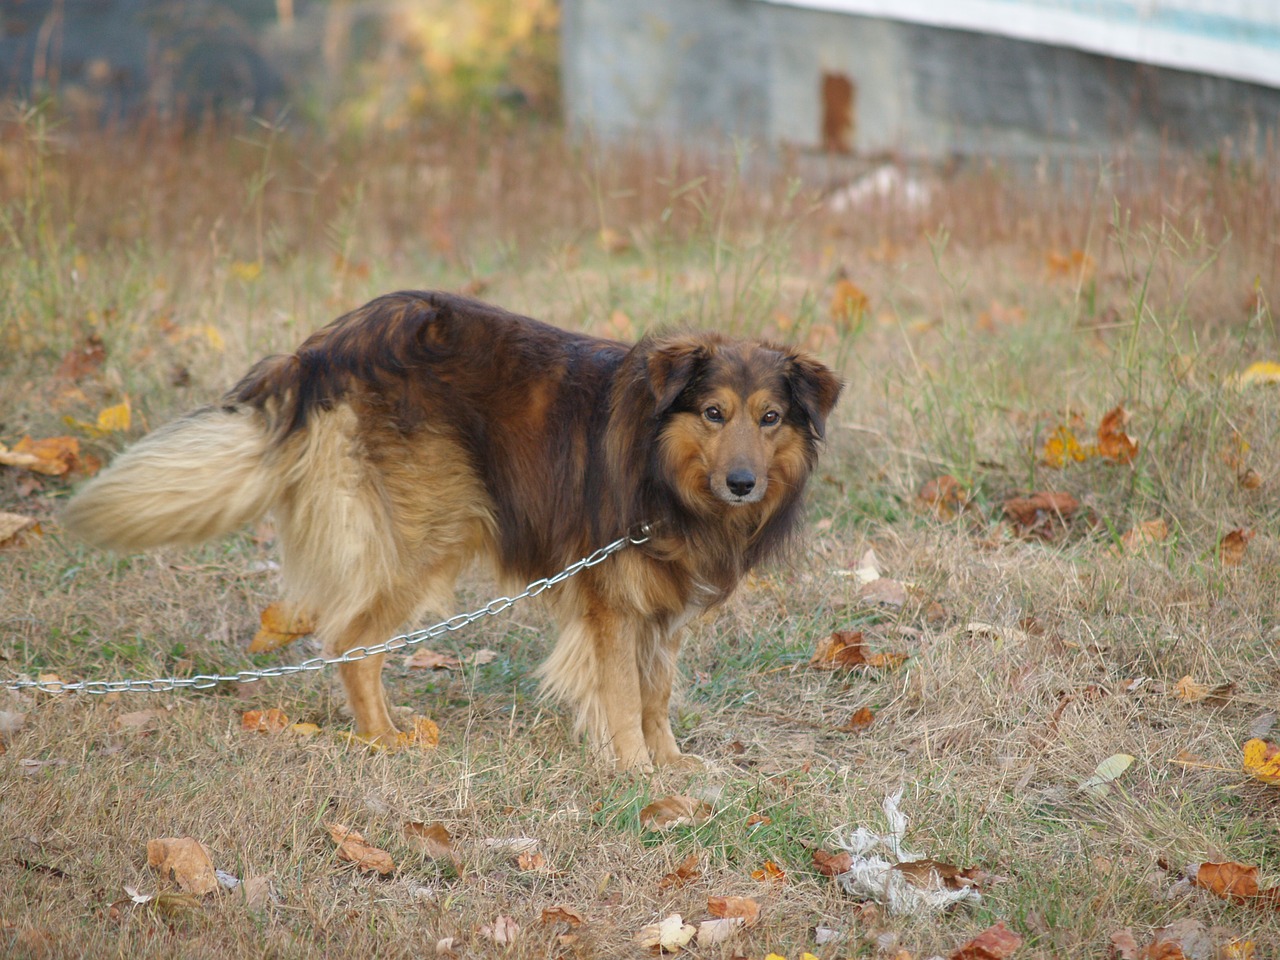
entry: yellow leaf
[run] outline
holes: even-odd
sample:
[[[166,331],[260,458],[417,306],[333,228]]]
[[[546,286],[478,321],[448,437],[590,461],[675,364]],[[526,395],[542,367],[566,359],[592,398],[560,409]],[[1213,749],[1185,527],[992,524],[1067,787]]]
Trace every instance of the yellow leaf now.
[[[225,351],[225,341],[222,335],[218,329],[212,325],[207,324],[198,328],[198,332],[203,335],[213,349],[219,352]]]
[[[1255,738],[1247,741],[1243,746],[1243,770],[1251,776],[1268,784],[1280,786],[1280,746],[1260,738]]]
[[[395,871],[395,864],[388,853],[367,843],[359,832],[353,830],[340,823],[333,822],[325,824],[336,846],[339,859],[354,863],[360,871],[375,872],[385,876]]]
[[[34,440],[25,435],[10,451],[0,445],[0,464],[19,467],[41,474],[53,476],[63,476],[79,465],[80,449],[78,440],[72,437],[62,436]]]
[[[249,645],[248,651],[252,653],[269,652],[283,647],[303,636],[313,633],[316,628],[314,616],[309,612],[282,601],[278,601],[269,605],[260,615],[260,628]]]
[[[1047,440],[1041,455],[1041,459],[1044,464],[1053,468],[1062,468],[1068,460],[1079,462],[1088,458],[1089,454],[1088,450],[1081,445],[1072,431],[1065,426],[1058,426]]]
[[[1111,783],[1120,777],[1129,767],[1133,763],[1135,758],[1131,755],[1119,753],[1107,758],[1098,764],[1094,774],[1079,785],[1080,790],[1100,799],[1108,794]]]
[[[255,280],[261,275],[263,267],[261,261],[233,261],[230,266],[231,273],[238,279],[247,283]]]
[[[174,882],[182,891],[201,895],[210,893],[218,889],[219,885],[209,853],[202,843],[190,837],[165,838],[148,841],[147,846],[148,865],[157,870],[161,876]]]
[[[1242,387],[1254,384],[1271,384],[1280,383],[1280,363],[1272,361],[1260,361],[1252,364],[1235,378],[1237,385]]]
[[[314,723],[302,722],[298,722],[292,724],[285,729],[286,732],[306,737],[314,736],[320,733],[320,727]]]
[[[96,428],[104,434],[127,431],[131,424],[131,412],[130,403],[127,396],[123,402],[103,409],[98,413]]]

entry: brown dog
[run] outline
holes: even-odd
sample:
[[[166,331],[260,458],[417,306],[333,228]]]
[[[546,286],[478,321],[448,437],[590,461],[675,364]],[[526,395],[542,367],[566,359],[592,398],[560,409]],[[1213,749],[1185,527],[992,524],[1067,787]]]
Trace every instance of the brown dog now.
[[[542,672],[545,689],[576,706],[578,720],[628,768],[670,763],[682,757],[667,718],[681,627],[690,617],[726,599],[745,573],[778,548],[794,528],[826,420],[842,385],[820,362],[784,347],[708,334],[647,338],[633,346],[564,331],[444,292],[402,292],[379,298],[312,335],[293,355],[265,358],[221,400],[155,431],[127,451],[71,501],[62,519],[71,530],[93,544],[124,550],[196,542],[228,532],[270,511],[278,527],[285,584],[292,600],[317,614],[318,631],[331,654],[381,642],[424,609],[447,609],[458,573],[476,557],[487,558],[504,580],[520,583],[551,575],[603,544],[648,523],[652,539],[583,572],[548,594],[563,631]],[[375,657],[338,667],[360,735],[395,737]]]

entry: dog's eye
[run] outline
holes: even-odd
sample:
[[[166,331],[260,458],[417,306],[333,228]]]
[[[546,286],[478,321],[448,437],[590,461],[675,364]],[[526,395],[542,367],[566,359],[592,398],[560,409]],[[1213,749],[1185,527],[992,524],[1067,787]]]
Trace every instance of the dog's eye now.
[[[771,426],[776,424],[780,421],[781,417],[780,413],[775,410],[770,410],[763,415],[760,422],[762,426]]]
[[[723,422],[723,414],[719,407],[713,406],[708,406],[703,412],[703,416],[709,421],[715,423]]]

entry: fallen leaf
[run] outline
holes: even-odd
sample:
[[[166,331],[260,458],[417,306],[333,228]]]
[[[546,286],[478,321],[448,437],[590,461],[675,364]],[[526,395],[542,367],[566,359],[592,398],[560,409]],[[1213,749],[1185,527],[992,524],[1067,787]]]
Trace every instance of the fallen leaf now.
[[[681,914],[673,914],[656,923],[647,925],[635,935],[635,940],[641,947],[669,952],[677,952],[689,943],[697,931],[695,927],[684,922]]]
[[[734,896],[724,897],[708,897],[707,906],[708,912],[715,918],[738,918],[747,926],[753,926],[759,919],[760,907],[759,903],[754,899]]]
[[[977,936],[966,944],[950,954],[950,960],[1002,960],[1013,955],[1022,944],[1023,938],[1006,927],[1004,922],[1000,921]]]
[[[429,649],[423,648],[408,656],[404,660],[404,667],[411,669],[451,670],[461,667],[461,660],[449,654],[440,653]]]
[[[1280,363],[1269,361],[1260,361],[1252,364],[1234,378],[1237,385],[1241,387],[1257,384],[1269,384],[1280,383]]]
[[[1110,791],[1111,783],[1120,777],[1129,767],[1133,763],[1135,758],[1131,755],[1119,753],[1111,756],[1100,762],[1095,770],[1094,774],[1079,785],[1079,790],[1100,799],[1106,796]]]
[[[1205,862],[1200,865],[1191,879],[1194,886],[1206,889],[1224,899],[1241,900],[1258,896],[1260,890],[1257,878],[1258,868],[1235,862]]]
[[[859,598],[868,603],[897,608],[904,606],[908,598],[906,585],[899,581],[888,578],[880,577],[860,587]]]
[[[695,852],[690,854],[677,866],[675,870],[663,876],[659,881],[657,885],[659,892],[680,887],[701,877],[700,864],[698,854]]]
[[[539,852],[522,852],[516,856],[516,865],[519,870],[527,872],[551,872],[544,855]]]
[[[122,403],[104,408],[99,412],[95,421],[91,423],[67,416],[62,419],[67,425],[81,430],[92,437],[101,438],[116,432],[125,432],[131,427],[131,407],[127,397]]]
[[[1059,425],[1047,438],[1039,458],[1043,464],[1055,469],[1061,469],[1069,461],[1081,462],[1089,457],[1090,453],[1079,441],[1072,430],[1065,426]]]
[[[642,808],[639,815],[642,827],[647,830],[656,831],[664,831],[678,826],[687,825],[697,826],[709,819],[714,809],[705,801],[684,795],[671,795],[653,802]]]
[[[1142,523],[1125,532],[1120,538],[1120,552],[1129,553],[1137,552],[1148,545],[1162,542],[1166,540],[1168,535],[1168,527],[1166,521],[1162,518],[1156,518]]]
[[[899,862],[890,868],[900,873],[912,884],[922,889],[938,889],[961,890],[980,886],[974,876],[975,872],[972,868],[964,869],[929,858],[921,858],[916,860]]]
[[[433,859],[447,859],[456,863],[457,859],[452,846],[452,838],[443,824],[437,823],[407,822],[403,825],[402,831],[407,841],[425,855]]]
[[[786,883],[786,872],[781,868],[772,860],[766,860],[759,869],[752,871],[751,875],[754,880],[761,882],[769,882]]]
[[[564,922],[577,927],[586,921],[581,913],[574,909],[564,905],[555,905],[550,907],[543,908],[540,919],[541,924],[547,924]]]
[[[1131,415],[1121,406],[1117,406],[1103,417],[1098,429],[1098,455],[1122,464],[1131,463],[1137,455],[1139,447],[1138,442],[1124,431]]]
[[[98,370],[106,359],[106,350],[101,337],[95,333],[89,335],[82,344],[68,351],[63,355],[55,372],[55,377],[66,380],[78,380]]]
[[[1047,540],[1053,539],[1058,528],[1069,520],[1079,507],[1079,501],[1067,492],[1040,491],[1025,497],[1011,497],[1003,503],[1003,512],[1016,526],[1016,533],[1023,537],[1037,537]]]
[[[263,267],[261,261],[233,261],[230,265],[230,271],[233,276],[247,284],[255,280],[261,275]]]
[[[820,848],[815,848],[810,851],[814,867],[818,872],[827,877],[834,877],[848,872],[852,866],[852,854],[847,851],[832,853]]]
[[[1218,556],[1223,566],[1237,566],[1242,562],[1249,542],[1256,534],[1252,529],[1235,529],[1224,535],[1218,545]]]
[[[1235,688],[1234,683],[1229,681],[1212,686],[1202,683],[1187,675],[1182,678],[1175,684],[1173,692],[1178,699],[1185,703],[1195,703],[1207,700],[1223,703],[1230,698]]]
[[[512,917],[505,915],[498,915],[491,924],[481,926],[476,933],[483,938],[489,940],[498,945],[505,946],[513,944],[519,936],[520,927]]]
[[[28,531],[38,531],[38,523],[35,518],[7,512],[0,512],[0,547],[20,546],[24,539],[24,534]]]
[[[631,239],[617,229],[606,226],[601,228],[598,235],[598,241],[601,249],[608,254],[615,255],[623,253],[631,249],[632,245]]]
[[[1096,263],[1093,257],[1085,251],[1078,249],[1074,249],[1068,254],[1064,254],[1057,251],[1051,251],[1047,254],[1045,259],[1047,271],[1051,277],[1080,281],[1088,279],[1093,273],[1096,267]]]
[[[859,732],[866,729],[874,722],[875,714],[870,708],[864,706],[853,712],[849,719],[839,730],[849,732]]]
[[[1109,936],[1110,946],[1109,957],[1113,960],[1140,960],[1140,947],[1131,929],[1125,928],[1114,932]]]
[[[270,708],[266,710],[253,710],[245,712],[242,716],[241,730],[245,732],[255,732],[267,734],[277,734],[283,731],[291,724],[285,712],[277,708]]]
[[[202,843],[190,837],[177,838],[164,838],[148,841],[147,846],[148,865],[158,871],[161,876],[174,882],[182,892],[200,895],[207,894],[217,889],[219,885],[209,853]]]
[[[8,737],[21,730],[25,726],[27,714],[15,711],[0,710],[0,737]]]
[[[1261,738],[1252,738],[1243,745],[1243,770],[1251,776],[1268,784],[1280,786],[1280,746]]]
[[[1247,737],[1251,739],[1265,739],[1274,727],[1278,716],[1277,710],[1268,710],[1254,719],[1248,728]]]
[[[469,659],[472,664],[476,666],[480,666],[491,662],[499,658],[499,653],[489,648],[484,648],[474,652]]]
[[[314,616],[310,612],[283,601],[277,601],[268,605],[260,615],[260,627],[247,648],[250,653],[270,652],[281,648],[315,631],[316,623]]]
[[[1259,488],[1264,484],[1264,479],[1262,475],[1252,467],[1245,467],[1237,472],[1237,483],[1242,489],[1249,490],[1254,490]]]
[[[336,821],[324,824],[337,847],[338,859],[356,864],[357,869],[366,872],[376,872],[384,876],[388,875],[395,870],[395,864],[388,853],[367,843],[361,834]]]
[[[51,476],[64,476],[78,466],[80,457],[79,440],[73,437],[60,436],[34,440],[29,436],[25,436],[9,451],[0,444],[0,464],[22,468],[38,473]]]
[[[953,519],[969,507],[970,494],[955,477],[948,474],[929,479],[917,492],[916,503],[918,509],[931,513],[940,520],[948,521]]]
[[[1220,946],[1217,953],[1216,960],[1254,960],[1256,949],[1254,942],[1249,940],[1244,940],[1240,938],[1232,938]]]
[[[140,732],[154,725],[158,720],[167,716],[167,712],[162,709],[148,709],[126,713],[116,716],[111,723],[114,730],[132,730]]]
[[[847,326],[856,325],[864,317],[869,307],[869,300],[865,292],[856,284],[846,278],[841,278],[835,283],[830,304],[830,318],[839,325]]]
[[[289,725],[285,731],[303,737],[311,737],[321,733],[321,729],[317,724],[306,722],[297,722]]]
[[[712,946],[724,943],[731,939],[734,935],[745,923],[741,917],[725,917],[700,922],[697,929],[696,938],[697,942],[700,947]]]
[[[889,652],[872,654],[867,652],[864,636],[861,631],[836,631],[819,642],[810,660],[810,665],[818,669],[831,670],[848,670],[861,666],[876,668],[896,668],[908,659],[906,654]]]

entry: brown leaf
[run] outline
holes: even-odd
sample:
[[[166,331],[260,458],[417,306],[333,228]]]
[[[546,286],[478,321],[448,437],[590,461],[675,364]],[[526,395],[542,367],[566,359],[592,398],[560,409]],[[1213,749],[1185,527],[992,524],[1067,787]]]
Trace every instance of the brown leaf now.
[[[713,814],[713,809],[706,801],[682,795],[671,795],[646,805],[640,812],[641,825],[647,830],[662,831],[686,824],[696,826],[706,821]]]
[[[452,846],[452,837],[442,823],[405,822],[402,831],[407,841],[425,855],[433,859],[447,859],[456,863],[457,859]]]
[[[1218,546],[1218,553],[1220,561],[1224,566],[1237,566],[1242,562],[1249,542],[1255,535],[1254,530],[1241,528],[1230,531],[1223,536]]]
[[[811,849],[811,855],[814,867],[818,872],[827,877],[834,877],[848,872],[852,867],[852,855],[848,852],[832,853],[820,848]]]
[[[540,923],[545,924],[564,922],[574,926],[578,926],[585,922],[583,915],[575,909],[562,905],[556,905],[542,909]]]
[[[166,710],[160,709],[146,709],[118,715],[112,720],[112,727],[116,730],[132,730],[140,732],[152,726],[159,720],[167,716]]]
[[[441,653],[424,648],[406,657],[404,661],[404,667],[412,669],[451,670],[461,667],[461,661],[452,655]]]
[[[105,360],[106,354],[104,343],[98,334],[92,333],[80,345],[66,352],[61,359],[54,375],[58,379],[77,380],[97,371]]]
[[[1201,864],[1192,880],[1193,885],[1206,889],[1220,897],[1237,901],[1258,896],[1259,888],[1257,877],[1258,868],[1235,862],[1206,862]]]
[[[976,871],[972,868],[964,869],[928,858],[923,858],[918,860],[901,862],[894,865],[890,868],[900,873],[913,885],[925,889],[941,889],[960,890],[979,886],[975,878]]]
[[[1058,528],[1071,518],[1079,506],[1079,501],[1069,493],[1061,492],[1044,491],[1033,493],[1026,497],[1011,497],[1003,503],[1003,512],[1015,525],[1017,535],[1024,537],[1036,537],[1047,540],[1053,539]]]
[[[202,843],[190,837],[177,838],[164,838],[147,841],[148,865],[158,871],[161,876],[174,882],[181,891],[201,895],[213,892],[219,885],[209,853]]]
[[[734,896],[722,897],[713,896],[708,898],[707,905],[708,912],[714,917],[721,918],[741,918],[746,926],[754,925],[759,920],[760,906],[754,899]]]
[[[491,924],[482,926],[476,931],[479,936],[501,946],[508,946],[514,943],[520,932],[520,927],[512,917],[505,915],[498,915]]]
[[[247,711],[243,714],[241,728],[245,732],[255,732],[267,734],[278,734],[287,728],[290,724],[289,718],[280,708],[270,708],[264,711],[260,710]]]
[[[941,520],[952,520],[960,513],[968,508],[970,500],[970,494],[955,477],[948,474],[929,479],[920,489],[916,498],[917,509],[931,513]]]
[[[1251,467],[1246,467],[1237,472],[1237,483],[1242,489],[1251,490],[1257,489],[1262,486],[1264,481],[1262,475]]]
[[[351,862],[360,870],[366,872],[376,872],[384,876],[388,875],[395,870],[395,864],[388,853],[367,843],[361,834],[336,821],[324,824],[337,847],[337,853],[340,860]]]
[[[840,278],[834,287],[830,304],[830,317],[837,325],[848,326],[856,324],[865,316],[869,307],[869,300],[865,292],[856,284],[845,278]]]
[[[867,652],[864,635],[861,631],[836,631],[819,642],[809,663],[812,667],[827,670],[848,670],[860,666],[879,668],[894,668],[906,661],[908,655],[900,653],[881,653],[871,654]]]
[[[1122,406],[1117,406],[1103,417],[1098,430],[1098,449],[1099,455],[1123,464],[1131,463],[1136,456],[1139,448],[1138,442],[1123,430],[1130,417]]]
[[[278,601],[271,604],[260,613],[260,628],[249,644],[248,651],[252,653],[268,652],[279,649],[316,630],[315,616],[308,611],[283,601]]]
[[[875,714],[869,707],[864,706],[853,712],[849,719],[839,730],[850,732],[859,732],[866,729],[874,722]]]
[[[1130,928],[1125,928],[1114,932],[1110,936],[1109,957],[1113,960],[1140,960],[1140,948]]]
[[[674,871],[666,874],[659,881],[657,886],[659,891],[677,888],[689,883],[701,877],[699,858],[697,852],[689,854]]]
[[[18,546],[22,545],[28,532],[39,533],[39,524],[35,518],[7,512],[0,512],[0,548]]]
[[[1002,920],[950,954],[950,960],[1003,960],[1013,954],[1022,944],[1024,938],[1007,928]]]

